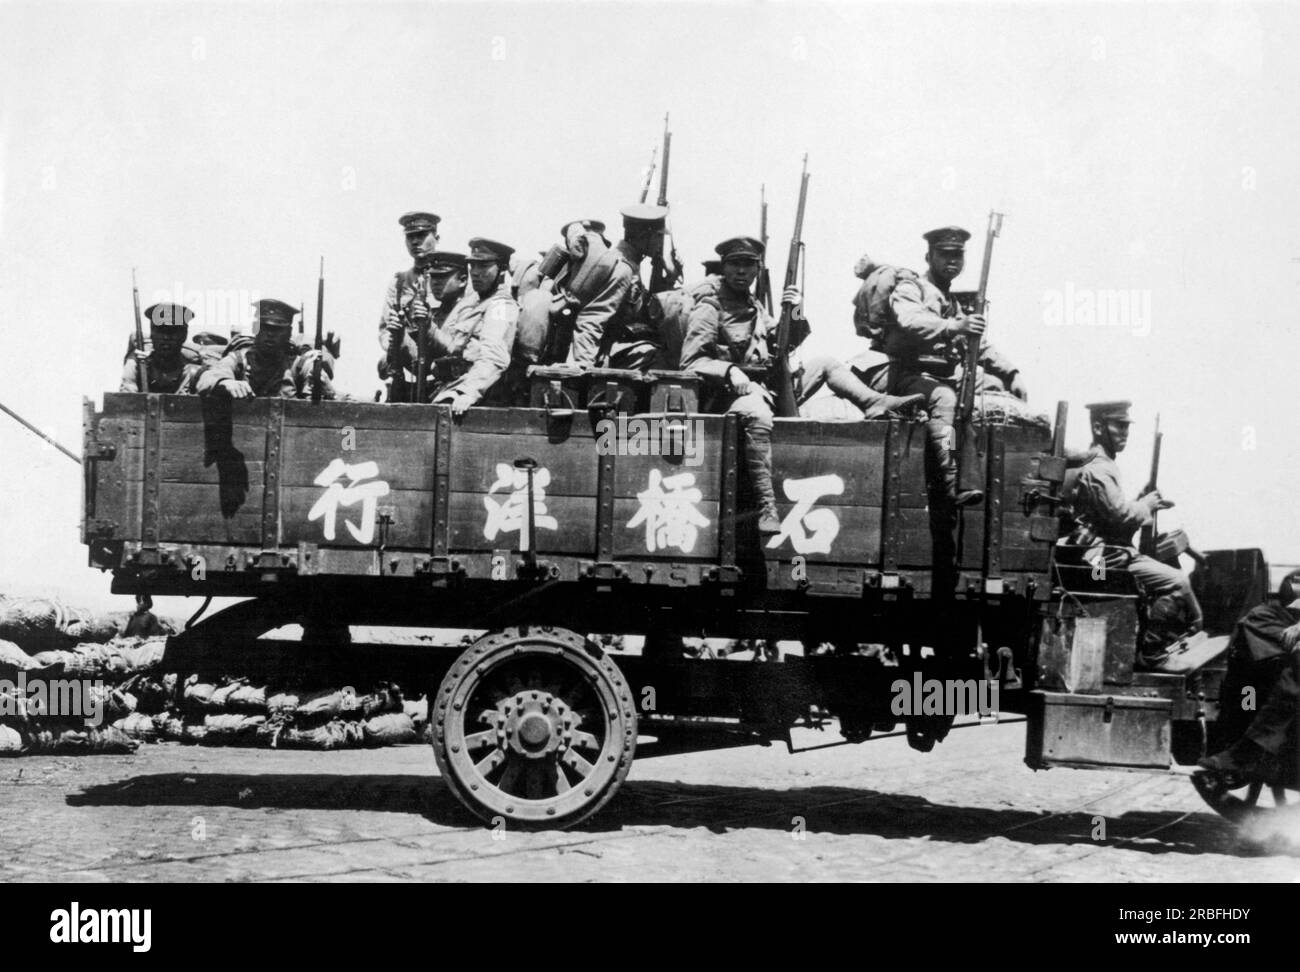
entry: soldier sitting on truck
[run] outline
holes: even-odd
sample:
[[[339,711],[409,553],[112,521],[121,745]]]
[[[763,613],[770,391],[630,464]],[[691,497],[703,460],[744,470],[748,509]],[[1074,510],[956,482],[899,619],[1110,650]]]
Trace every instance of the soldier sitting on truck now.
[[[1300,660],[1300,569],[1282,578],[1276,602],[1255,606],[1237,623],[1229,649],[1227,673],[1220,689],[1220,729],[1224,734],[1223,741],[1235,740],[1229,747],[1200,761],[1200,767],[1214,771],[1256,777],[1270,776],[1280,770],[1277,760],[1291,743],[1300,702],[1300,680],[1296,671]],[[1254,700],[1254,706],[1246,707],[1247,698]]]
[[[203,373],[198,380],[198,393],[204,395],[217,394],[235,399],[253,397],[311,398],[318,351],[294,346],[293,322],[297,309],[281,300],[265,299],[256,302],[255,336],[250,340],[244,336],[233,340],[221,360]],[[324,349],[320,353],[322,398],[333,399],[335,395],[332,385],[333,357]]]
[[[1062,492],[1077,522],[1075,532],[1061,548],[1063,557],[1078,557],[1098,571],[1127,570],[1140,587],[1146,618],[1136,666],[1149,671],[1186,670],[1185,659],[1178,657],[1183,637],[1200,631],[1203,615],[1187,576],[1176,567],[1138,552],[1133,545],[1134,532],[1151,522],[1153,513],[1174,506],[1154,489],[1131,501],[1124,496],[1115,456],[1126,447],[1130,422],[1128,400],[1087,404],[1091,419],[1092,445],[1079,469],[1070,472]]]
[[[398,273],[394,279],[381,323],[380,342],[385,350],[379,361],[379,378],[390,382],[388,402],[413,402],[417,400],[415,374],[418,359],[428,362],[430,333],[443,325],[464,294],[467,280],[467,261],[463,254],[438,250],[416,268]],[[425,346],[422,350],[417,343],[422,340]],[[426,386],[425,401],[430,396]]]
[[[508,404],[502,379],[510,365],[520,307],[513,298],[509,263],[514,248],[487,238],[474,238],[469,241],[468,267],[473,294],[463,297],[442,326],[429,332],[429,391],[433,404],[449,404],[454,414],[462,414],[473,404]]]
[[[187,344],[188,327],[195,314],[188,308],[179,304],[159,303],[148,307],[144,313],[150,324],[150,349],[136,349],[129,355],[124,365],[119,391],[129,393],[140,392],[140,363],[144,363],[148,381],[147,392],[167,394],[196,394],[198,378],[205,365],[197,349]]]
[[[563,355],[567,364],[577,367],[599,367],[644,370],[653,366],[658,355],[657,330],[649,319],[649,294],[641,279],[641,265],[647,257],[663,253],[667,208],[651,205],[633,205],[622,210],[625,237],[593,263],[587,282],[575,296],[581,301],[574,316],[571,340],[556,342],[555,356]]]

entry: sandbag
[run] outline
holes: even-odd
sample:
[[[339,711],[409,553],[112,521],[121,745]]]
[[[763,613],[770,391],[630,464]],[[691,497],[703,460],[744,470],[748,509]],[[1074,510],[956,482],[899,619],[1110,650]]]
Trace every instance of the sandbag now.
[[[205,732],[201,738],[201,742],[206,745],[236,745],[253,740],[256,736],[257,731],[266,721],[265,716],[234,713],[213,713],[204,716],[203,721]]]
[[[398,713],[402,712],[403,703],[401,691],[396,685],[389,683],[378,687],[375,691],[359,699],[362,718],[368,718],[387,713]]]
[[[360,703],[353,688],[349,686],[338,690],[327,690],[310,693],[304,697],[294,713],[298,719],[307,721],[326,718],[335,718],[342,715],[359,711]]]
[[[7,725],[0,724],[0,754],[16,754],[22,752],[24,745],[24,741],[17,729]]]
[[[181,741],[184,737],[185,727],[182,718],[167,712],[154,715],[153,720],[157,734],[160,738],[171,741]]]
[[[296,711],[301,701],[301,697],[295,692],[285,690],[269,695],[266,700],[268,714],[273,718],[280,717],[291,717]]]
[[[61,629],[66,620],[65,610],[58,602],[44,598],[22,597],[11,597],[0,600],[0,639],[6,639],[33,653],[52,648],[60,647],[73,640],[63,635]]]
[[[200,682],[197,675],[191,675],[187,680],[183,694],[184,701],[188,708],[200,709],[208,707],[213,695],[217,690],[217,686],[209,682]]]
[[[406,713],[391,713],[373,717],[364,723],[365,740],[368,745],[375,746],[395,745],[415,742],[419,739],[414,724]]]
[[[278,744],[281,748],[298,749],[327,750],[358,747],[365,742],[363,726],[359,723],[335,719],[318,727],[309,729],[287,728],[279,735]]]
[[[111,727],[136,740],[147,742],[154,742],[159,736],[159,730],[154,718],[136,711],[113,722]]]
[[[35,729],[24,733],[25,751],[32,754],[131,754],[138,748],[138,743],[119,730],[110,726],[102,729],[75,730],[67,729]]]
[[[8,668],[20,671],[29,671],[39,667],[39,663],[14,642],[0,639],[0,668]]]
[[[246,684],[237,684],[234,691],[229,694],[226,699],[226,707],[233,712],[245,712],[267,714],[266,690],[264,686],[254,686]]]

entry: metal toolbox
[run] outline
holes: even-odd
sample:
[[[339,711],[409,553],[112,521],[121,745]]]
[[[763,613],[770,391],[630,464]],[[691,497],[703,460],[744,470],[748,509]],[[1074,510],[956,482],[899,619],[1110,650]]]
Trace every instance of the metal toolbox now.
[[[1100,765],[1132,769],[1168,769],[1171,764],[1171,734],[1172,700],[1117,694],[1085,695],[1042,691],[1033,691],[1030,700],[1025,763],[1036,769],[1057,766],[1091,767]]]

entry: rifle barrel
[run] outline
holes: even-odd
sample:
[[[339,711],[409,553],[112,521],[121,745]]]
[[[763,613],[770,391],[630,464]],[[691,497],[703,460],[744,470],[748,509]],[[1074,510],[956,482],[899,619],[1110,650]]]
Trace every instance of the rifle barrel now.
[[[31,432],[79,464],[83,463],[81,457],[72,452],[52,437],[41,430],[16,412],[0,402],[0,409]]]

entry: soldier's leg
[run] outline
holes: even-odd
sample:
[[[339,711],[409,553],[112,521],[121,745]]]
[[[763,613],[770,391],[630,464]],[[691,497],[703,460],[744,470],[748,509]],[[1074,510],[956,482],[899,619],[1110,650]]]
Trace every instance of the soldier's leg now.
[[[655,365],[659,352],[655,344],[647,340],[616,343],[612,346],[606,363],[601,366],[610,368],[646,371]]]
[[[754,385],[749,393],[735,397],[726,411],[740,416],[745,442],[745,463],[758,509],[758,529],[760,533],[777,533],[780,529],[780,520],[777,513],[772,475],[771,437],[773,426],[773,414],[760,386]]]
[[[1200,630],[1202,617],[1198,601],[1192,591],[1189,579],[1182,571],[1147,556],[1139,555],[1132,558],[1127,568],[1141,588],[1146,606],[1147,621],[1142,642],[1142,653],[1150,655],[1166,647],[1183,635]]]
[[[885,418],[892,412],[899,412],[922,405],[926,397],[919,393],[906,396],[894,396],[877,391],[864,382],[845,364],[830,355],[820,355],[804,360],[801,376],[798,405],[802,405],[825,385],[837,396],[851,402],[862,410],[866,419]]]
[[[1270,690],[1263,696],[1264,702],[1252,721],[1245,735],[1252,742],[1265,751],[1277,755],[1289,745],[1300,702],[1300,680],[1296,676],[1297,658],[1293,653],[1278,658],[1270,668],[1277,674]]]

